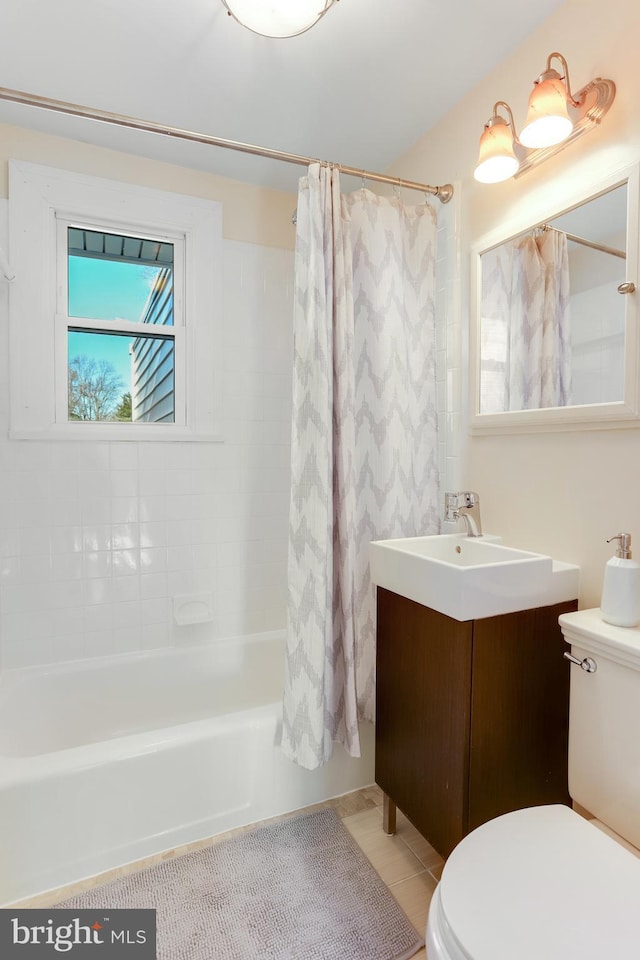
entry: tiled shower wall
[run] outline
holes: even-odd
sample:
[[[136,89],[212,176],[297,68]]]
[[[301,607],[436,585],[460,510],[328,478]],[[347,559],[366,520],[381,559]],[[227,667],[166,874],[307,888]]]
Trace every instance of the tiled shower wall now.
[[[8,441],[8,284],[0,280],[0,651],[2,668],[8,668],[153,648],[213,637],[239,635],[284,627],[290,453],[293,253],[235,241],[224,241],[223,443]],[[455,276],[454,205],[439,209],[437,374],[441,490],[457,488],[460,359]],[[203,593],[213,595],[213,623],[178,627],[173,620],[173,598]],[[0,201],[0,245],[6,250],[6,201]]]
[[[441,205],[438,200],[431,201],[437,205],[438,219],[437,259],[436,268],[436,311],[437,317],[436,340],[436,366],[440,491],[440,510],[442,516],[445,491],[455,491],[463,488],[460,467],[460,451],[462,420],[462,369],[459,291],[460,287],[460,270],[456,223],[459,211],[458,190],[449,204]],[[456,528],[446,523],[442,528],[442,532],[453,532]]]
[[[0,282],[0,640],[3,668],[160,647],[206,637],[230,636],[280,628],[284,626],[291,406],[291,252],[233,241],[224,241],[223,442],[124,442],[8,441],[8,284]],[[213,595],[213,623],[178,627],[173,620],[173,598],[200,593]],[[6,203],[1,202],[0,245],[6,250]]]

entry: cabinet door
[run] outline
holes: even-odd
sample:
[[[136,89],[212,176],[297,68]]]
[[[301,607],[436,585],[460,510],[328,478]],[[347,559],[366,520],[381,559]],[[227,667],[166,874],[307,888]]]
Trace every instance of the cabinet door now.
[[[570,803],[567,781],[569,666],[562,656],[566,648],[558,622],[558,615],[578,607],[575,601],[474,622],[469,802],[469,830],[500,814],[528,806],[550,803]]]
[[[467,831],[472,625],[453,620],[403,597],[378,588],[377,652],[376,781],[441,855],[446,856]]]

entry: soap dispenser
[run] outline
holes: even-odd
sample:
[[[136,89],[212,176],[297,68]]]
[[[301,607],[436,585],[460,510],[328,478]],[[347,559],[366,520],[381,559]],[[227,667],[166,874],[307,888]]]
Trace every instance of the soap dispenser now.
[[[620,541],[615,554],[606,564],[600,609],[603,620],[611,624],[626,627],[632,627],[640,623],[640,564],[632,559],[631,546],[631,535],[627,533],[620,533],[606,541],[610,543],[614,540]]]

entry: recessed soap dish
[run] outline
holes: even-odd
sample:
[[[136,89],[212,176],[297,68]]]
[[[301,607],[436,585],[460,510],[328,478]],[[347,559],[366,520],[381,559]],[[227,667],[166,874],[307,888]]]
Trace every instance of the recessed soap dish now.
[[[213,598],[211,594],[207,593],[196,594],[174,597],[173,602],[173,615],[175,623],[180,626],[203,623],[212,621],[213,617]]]

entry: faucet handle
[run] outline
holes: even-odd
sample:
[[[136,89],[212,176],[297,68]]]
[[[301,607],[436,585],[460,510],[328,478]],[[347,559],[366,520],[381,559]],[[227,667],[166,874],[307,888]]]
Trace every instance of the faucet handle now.
[[[478,493],[471,491],[464,491],[456,493],[445,492],[445,506],[444,521],[451,522],[460,519],[464,520],[468,536],[473,537],[482,536],[480,513],[480,499]]]
[[[458,494],[453,492],[445,492],[444,509],[444,519],[447,521],[452,522],[457,519],[458,500]]]
[[[445,510],[461,507],[471,507],[479,505],[480,501],[479,494],[473,491],[464,491],[460,492],[445,492]]]

